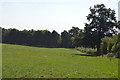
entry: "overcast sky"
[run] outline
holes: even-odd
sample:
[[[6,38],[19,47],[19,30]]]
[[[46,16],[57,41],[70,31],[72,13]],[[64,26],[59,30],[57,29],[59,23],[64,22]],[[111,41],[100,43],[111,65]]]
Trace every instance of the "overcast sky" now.
[[[84,23],[86,23],[87,22],[86,17],[90,12],[89,11],[89,7],[92,6],[92,7],[97,4],[106,4],[104,5],[108,8],[114,9],[116,12],[116,16],[118,16],[118,1],[120,0],[0,0],[0,26],[6,28],[16,28],[20,30],[26,29],[28,30],[33,29],[37,30],[37,29],[41,30],[46,29],[50,31],[55,30],[60,33],[61,32],[64,30],[68,30],[72,28],[72,26],[78,27],[82,29],[84,28]]]

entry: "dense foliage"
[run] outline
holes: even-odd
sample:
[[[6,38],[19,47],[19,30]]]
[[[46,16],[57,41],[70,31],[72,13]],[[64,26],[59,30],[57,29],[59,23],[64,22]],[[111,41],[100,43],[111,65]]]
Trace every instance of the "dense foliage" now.
[[[46,47],[60,47],[61,39],[60,40],[60,35],[55,31],[54,30],[51,34],[51,32],[47,30],[36,30],[38,31],[32,30],[28,30],[30,31],[26,30],[20,31],[16,29],[6,29],[2,28],[2,41],[3,43],[12,44],[27,45],[31,46]]]
[[[94,43],[92,43],[92,45],[96,45],[97,49],[97,52],[99,56],[99,51],[100,47],[101,39],[107,36],[113,36],[111,35],[116,34],[116,29],[114,29],[117,21],[116,22],[115,11],[110,9],[111,8],[106,8],[104,4],[99,4],[101,5],[97,4],[99,5],[94,5],[93,9],[91,6],[90,9],[90,14],[88,14],[87,19],[89,22],[90,23],[86,23],[85,29],[85,33],[91,37],[92,38],[88,38],[92,40],[89,40],[92,41],[93,39]]]
[[[111,37],[107,37],[102,39],[102,41],[100,51],[101,54],[108,54],[108,56],[112,57],[116,57],[120,58],[120,34],[116,35],[115,35]]]
[[[72,38],[74,38],[78,35],[77,34],[81,32],[81,31],[82,30],[77,27],[71,27],[73,28],[68,31],[65,31],[65,29],[62,33],[61,31],[61,35],[59,34],[54,30],[51,32],[47,30],[36,30],[38,31],[31,29],[33,30],[24,30],[20,31],[16,29],[11,29],[13,28],[9,29],[1,28],[2,30],[2,41],[3,43],[12,44],[26,45],[30,46],[45,47],[60,47],[71,48],[76,46],[77,44],[75,46],[74,42],[75,44],[75,40]],[[76,29],[78,29],[78,31],[76,34]]]

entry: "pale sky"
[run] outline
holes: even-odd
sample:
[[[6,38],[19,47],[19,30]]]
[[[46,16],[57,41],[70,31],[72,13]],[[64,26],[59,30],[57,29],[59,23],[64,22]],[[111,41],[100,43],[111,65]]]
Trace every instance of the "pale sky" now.
[[[86,17],[90,12],[89,11],[90,6],[92,6],[92,7],[97,4],[106,4],[104,5],[108,8],[114,9],[116,13],[116,18],[118,15],[118,1],[120,0],[0,0],[0,27],[7,28],[16,28],[20,30],[26,29],[28,30],[33,29],[37,30],[37,29],[41,30],[46,29],[50,31],[55,30],[60,33],[61,32],[64,30],[68,30],[72,28],[72,26],[78,27],[81,29],[85,28],[84,27],[84,23],[86,23],[87,22]]]

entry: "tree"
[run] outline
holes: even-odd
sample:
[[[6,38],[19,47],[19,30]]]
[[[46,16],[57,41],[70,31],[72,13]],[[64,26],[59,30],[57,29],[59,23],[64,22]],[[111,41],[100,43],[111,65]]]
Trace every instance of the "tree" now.
[[[116,26],[118,29],[119,31],[120,29],[120,22],[119,20],[116,24]]]
[[[82,46],[82,39],[84,31],[85,30],[80,29],[77,27],[71,27],[73,28],[69,30],[69,34],[71,35],[72,45],[72,47],[75,47]]]
[[[2,36],[1,40],[2,38],[2,43],[5,43],[6,42],[7,34],[7,30],[3,28],[1,28],[2,30]]]
[[[51,40],[51,47],[59,47],[61,42],[60,39],[60,35],[54,30],[53,29]]]
[[[2,28],[0,26],[0,43],[2,43]]]
[[[34,46],[40,46],[38,47],[42,46],[42,39],[43,35],[42,31],[38,30],[34,32],[33,37],[33,42],[34,40],[33,44],[34,42]]]
[[[19,41],[19,30],[15,29],[8,29],[8,31],[6,33],[5,38],[5,42],[9,44],[17,44]]]
[[[61,34],[61,47],[69,48],[72,47],[71,35],[66,31],[64,30]]]
[[[50,47],[51,45],[51,32],[47,30],[42,30],[43,35],[42,39],[43,47]]]
[[[77,27],[71,27],[73,28],[69,30],[69,34],[73,37],[75,37],[80,31],[81,30]]]
[[[88,14],[87,19],[89,21],[88,25],[87,22],[85,28],[85,33],[89,33],[94,36],[96,43],[95,43],[97,47],[97,55],[100,55],[99,52],[100,47],[101,39],[106,36],[113,36],[111,35],[116,33],[116,30],[114,29],[116,21],[115,12],[116,11],[109,9],[111,8],[106,8],[104,4],[97,4],[99,5],[94,5],[94,6],[92,9],[90,6],[90,14]]]
[[[21,39],[22,45],[28,45],[32,46],[32,41],[33,37],[30,31],[26,30],[22,30],[24,31],[21,31]]]

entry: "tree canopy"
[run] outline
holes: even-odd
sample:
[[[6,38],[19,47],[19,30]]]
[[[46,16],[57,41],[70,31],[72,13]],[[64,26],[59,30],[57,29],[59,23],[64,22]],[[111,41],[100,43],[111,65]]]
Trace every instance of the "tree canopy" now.
[[[91,6],[90,9],[90,14],[88,14],[87,19],[87,20],[90,22],[85,24],[85,29],[84,27],[86,35],[89,34],[87,35],[92,35],[90,36],[89,36],[89,40],[92,41],[92,38],[93,40],[94,38],[93,42],[94,41],[96,42],[92,45],[96,45],[97,47],[98,55],[99,53],[99,52],[101,40],[103,37],[109,36],[109,37],[113,35],[114,34],[116,34],[116,30],[115,28],[114,30],[115,26],[116,21],[117,23],[115,15],[115,11],[110,9],[111,8],[106,8],[104,4],[97,4],[99,5],[94,5],[93,9]]]

